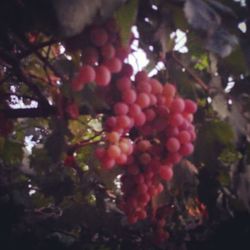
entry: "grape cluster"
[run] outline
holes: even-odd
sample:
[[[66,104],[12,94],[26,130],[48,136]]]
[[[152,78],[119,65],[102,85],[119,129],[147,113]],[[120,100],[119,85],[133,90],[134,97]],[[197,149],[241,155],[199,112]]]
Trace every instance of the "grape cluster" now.
[[[191,154],[194,150],[193,143],[196,137],[195,129],[192,123],[197,106],[192,100],[180,98],[174,85],[169,83],[163,84],[154,78],[150,78],[145,71],[138,72],[132,81],[133,69],[129,64],[123,62],[129,53],[129,49],[121,45],[118,30],[113,19],[102,26],[92,26],[89,31],[89,43],[82,53],[82,65],[71,84],[72,90],[81,91],[87,83],[95,82],[98,88],[102,89],[107,102],[111,108],[111,113],[105,115],[104,128],[105,133],[104,142],[98,146],[95,153],[100,162],[103,169],[111,169],[117,166],[122,166],[124,173],[121,179],[123,196],[120,202],[120,207],[127,215],[129,223],[134,223],[147,217],[147,206],[153,197],[162,192],[164,188],[162,181],[170,181],[173,175],[173,168],[182,158]]]

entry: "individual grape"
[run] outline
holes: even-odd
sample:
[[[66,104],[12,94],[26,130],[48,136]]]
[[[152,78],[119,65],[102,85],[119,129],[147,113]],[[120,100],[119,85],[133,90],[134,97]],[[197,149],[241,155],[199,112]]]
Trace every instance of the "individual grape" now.
[[[185,103],[183,99],[181,98],[177,98],[173,100],[171,107],[171,112],[176,113],[180,113],[184,111],[185,107]]]
[[[178,136],[178,140],[179,140],[181,144],[185,144],[191,141],[191,136],[189,132],[184,130],[180,132]]]
[[[97,148],[95,151],[95,155],[100,161],[103,157],[104,158],[106,151],[102,146],[101,148]]]
[[[128,112],[129,116],[134,118],[135,117],[139,115],[142,111],[140,106],[138,104],[134,103],[129,106],[129,110]]]
[[[79,72],[79,76],[78,77],[81,83],[84,84],[91,82],[93,82],[95,79],[96,75],[95,71],[93,67],[88,65],[85,65],[81,67]]]
[[[126,164],[127,163],[127,159],[128,159],[127,155],[123,153],[121,153],[120,156],[119,155],[116,159],[116,163],[120,165]]]
[[[123,62],[127,57],[130,51],[130,48],[126,47],[120,47],[116,48],[116,56]]]
[[[95,69],[96,76],[95,80],[97,85],[100,86],[106,86],[110,83],[111,79],[111,74],[109,69],[105,66],[101,65],[102,66],[97,66]]]
[[[105,157],[101,160],[101,165],[103,169],[109,170],[112,169],[115,165],[115,160],[113,158]]]
[[[168,139],[166,145],[168,151],[172,153],[177,152],[180,148],[180,144],[179,140],[173,137],[172,137]]]
[[[150,84],[148,82],[144,81],[141,81],[137,83],[136,88],[138,92],[142,92],[150,94],[149,93],[151,92],[152,88]]]
[[[150,163],[151,159],[151,155],[148,153],[142,153],[139,157],[139,162],[143,165],[148,165]]]
[[[110,133],[107,133],[106,137],[109,142],[113,143],[117,143],[118,142],[120,138],[120,134],[117,132],[114,131]]]
[[[148,76],[146,72],[144,71],[140,71],[138,72],[137,72],[135,76],[135,80],[137,83],[140,82],[147,82],[148,80]]]
[[[187,99],[185,101],[185,109],[184,111],[188,113],[195,113],[197,110],[197,104],[191,100]]]
[[[108,60],[114,57],[115,55],[115,50],[114,46],[110,43],[109,43],[105,44],[105,45],[101,47],[101,54],[105,60]]]
[[[174,85],[170,84],[169,85],[168,83],[164,85],[163,88],[163,95],[168,98],[173,98],[175,96],[176,92],[176,87]]]
[[[109,69],[111,73],[116,73],[120,72],[122,68],[122,64],[121,60],[116,57],[112,57],[114,58],[111,58],[107,60],[104,61],[104,65]]]
[[[149,140],[141,140],[137,143],[136,148],[138,151],[143,152],[148,151],[151,147],[152,146]]]
[[[172,115],[170,119],[170,124],[173,126],[178,127],[183,124],[184,120],[183,116],[179,113],[175,113],[177,114]]]
[[[119,102],[115,104],[114,107],[114,113],[117,115],[126,115],[128,113],[129,109],[128,105],[126,103],[122,102]]]
[[[99,54],[97,49],[93,47],[87,47],[87,48],[83,50],[82,55],[82,62],[85,64],[91,65],[91,66],[95,65],[98,61],[99,57]]]
[[[150,99],[150,105],[153,106],[157,104],[157,97],[153,94],[151,94],[149,95]]]
[[[193,153],[194,149],[194,147],[192,143],[185,143],[187,144],[183,144],[180,148],[180,151],[179,151],[181,155],[186,156],[187,156]]]
[[[121,153],[121,151],[119,147],[120,146],[114,145],[110,145],[107,150],[107,153],[110,158],[115,159],[119,157]]]
[[[117,123],[117,118],[113,116],[110,116],[110,118],[109,116],[105,122],[105,128],[108,130],[110,130],[116,127]]]
[[[131,120],[129,116],[125,115],[120,115],[118,116],[117,117],[117,126],[120,128],[130,128],[131,126]]]
[[[146,115],[146,120],[149,122],[154,120],[156,117],[156,112],[152,109],[147,109],[144,111],[145,117]]]
[[[163,86],[158,80],[154,79],[150,79],[149,82],[151,85],[152,90],[150,91],[154,94],[161,94],[163,91]]]
[[[148,94],[144,93],[139,93],[139,95],[137,97],[136,102],[141,108],[145,108],[149,106],[150,104],[150,99]]]
[[[140,127],[145,124],[146,120],[146,117],[144,113],[143,112],[139,113],[136,117],[134,117],[135,126],[137,127]]]
[[[122,95],[122,99],[125,103],[129,104],[133,104],[136,101],[137,95],[135,91],[131,89],[128,89],[124,90],[124,91]]]
[[[121,92],[126,90],[130,90],[131,88],[131,80],[127,77],[122,77],[118,79],[116,83],[116,85],[119,91],[121,91]]]
[[[90,37],[91,41],[95,46],[100,47],[104,45],[108,40],[108,35],[104,28],[95,27],[97,28],[93,28],[90,32]]]
[[[171,167],[163,165],[163,166],[160,167],[159,173],[161,178],[167,181],[171,180],[173,176],[173,171]]]
[[[124,63],[122,69],[120,73],[121,76],[125,76],[130,78],[133,74],[133,69],[131,65],[126,63]]]

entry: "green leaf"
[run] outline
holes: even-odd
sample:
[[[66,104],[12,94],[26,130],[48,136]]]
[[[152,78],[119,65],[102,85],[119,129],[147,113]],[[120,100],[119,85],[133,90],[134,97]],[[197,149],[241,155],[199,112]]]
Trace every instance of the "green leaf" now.
[[[18,164],[22,161],[23,153],[23,148],[22,150],[23,145],[20,143],[14,141],[8,140],[6,140],[4,144],[3,150],[2,153],[2,157],[5,163],[8,164],[15,165],[13,164]]]
[[[247,65],[243,50],[239,47],[237,47],[230,55],[223,60],[222,59],[221,63],[226,70],[231,74],[238,75],[243,74],[247,74],[249,73],[249,69]]]
[[[47,140],[45,144],[45,147],[47,151],[49,156],[53,161],[54,162],[58,162],[60,159],[65,148],[65,139],[64,137],[66,133],[67,129],[67,127],[65,123],[61,120],[56,120],[54,124],[53,123],[54,130],[51,135],[47,138]]]
[[[121,39],[123,44],[126,45],[128,44],[131,34],[131,28],[135,22],[135,21],[137,14],[138,4],[138,0],[130,0],[130,1],[122,6],[115,14],[115,17],[118,25],[120,29]]]

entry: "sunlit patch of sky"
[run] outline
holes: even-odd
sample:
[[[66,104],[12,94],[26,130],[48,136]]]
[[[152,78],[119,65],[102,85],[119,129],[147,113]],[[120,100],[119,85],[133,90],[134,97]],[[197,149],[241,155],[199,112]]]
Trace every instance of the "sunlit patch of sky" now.
[[[235,82],[233,78],[232,77],[228,77],[228,82],[226,88],[223,90],[227,93],[229,93],[235,85]]]
[[[241,22],[238,24],[238,28],[244,33],[248,32],[247,31],[247,27],[246,22]]]
[[[175,33],[174,31],[170,36],[170,38],[174,39],[175,41],[175,45],[174,50],[179,52],[182,53],[187,53],[188,51],[188,49],[186,45],[187,41],[187,37],[186,33],[179,29],[177,29]]]
[[[234,2],[239,2],[242,7],[246,7],[246,0],[234,0]]]
[[[140,48],[139,47],[139,34],[138,30],[136,26],[133,26],[132,29],[131,29],[135,38],[132,44],[131,43],[131,47],[133,51],[129,56],[126,62],[127,62],[132,65],[132,66],[134,70],[134,75],[139,71],[140,71],[146,67],[149,63],[149,59],[147,57],[146,53]],[[179,52],[182,53],[186,53],[188,52],[188,48],[186,46],[187,38],[186,33],[182,31],[178,29],[170,35],[170,39],[174,39],[175,43],[175,45],[174,50]],[[154,75],[159,71],[165,68],[165,67],[164,63],[160,62],[158,62],[154,68],[148,73],[150,77]],[[153,52],[153,46],[149,46],[149,50]],[[146,17],[144,21],[149,21],[149,19],[146,20]]]

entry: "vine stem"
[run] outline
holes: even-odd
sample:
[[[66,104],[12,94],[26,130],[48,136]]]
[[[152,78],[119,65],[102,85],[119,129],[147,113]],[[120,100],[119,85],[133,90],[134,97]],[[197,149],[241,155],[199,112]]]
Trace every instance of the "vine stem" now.
[[[209,90],[209,89],[205,82],[199,77],[189,68],[175,55],[174,51],[173,50],[171,54],[172,56],[172,57],[177,64],[179,64],[183,69],[184,67],[187,72],[195,81],[204,91],[208,92]]]

